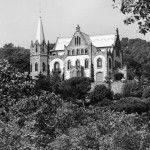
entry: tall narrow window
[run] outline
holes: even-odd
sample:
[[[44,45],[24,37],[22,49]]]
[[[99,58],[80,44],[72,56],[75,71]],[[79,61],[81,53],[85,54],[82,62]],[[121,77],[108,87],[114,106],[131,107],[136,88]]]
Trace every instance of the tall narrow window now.
[[[59,62],[55,62],[54,66],[54,70],[56,70],[60,68],[60,66]]]
[[[38,71],[38,63],[36,61],[35,66],[35,71]]]
[[[71,68],[71,62],[72,61],[68,60],[68,70],[72,69]]]
[[[72,53],[72,55],[75,55],[75,50],[73,48]]]
[[[78,59],[76,62],[76,67],[79,67],[80,65],[80,61]]]
[[[36,45],[36,52],[38,52],[37,43]]]
[[[88,49],[86,47],[85,52],[85,54],[88,54]]]
[[[42,67],[43,65],[43,72],[47,71],[46,70],[46,66],[44,62],[43,61]]]
[[[80,46],[81,42],[81,38],[79,36],[79,43],[78,43]]]
[[[77,45],[77,38],[75,38],[75,45]]]
[[[32,72],[32,64],[30,64],[30,72]]]
[[[112,67],[111,59],[109,57],[109,69],[113,68]]]
[[[79,37],[77,35],[77,46],[79,42]]]
[[[80,53],[80,49],[77,49],[77,55],[81,54]]]
[[[97,60],[97,67],[102,67],[102,60],[103,59],[99,58]]]
[[[80,71],[78,69],[77,73],[77,77],[80,77]]]
[[[84,54],[84,49],[81,49],[81,54]]]
[[[87,58],[85,61],[85,68],[88,68],[89,66],[89,62]]]

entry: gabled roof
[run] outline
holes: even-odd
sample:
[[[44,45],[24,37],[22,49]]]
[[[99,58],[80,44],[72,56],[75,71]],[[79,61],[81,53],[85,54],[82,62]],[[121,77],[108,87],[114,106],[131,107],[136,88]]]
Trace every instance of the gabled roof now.
[[[42,22],[41,16],[40,18],[39,16],[38,25],[36,37],[36,42],[37,40],[40,45],[44,40],[45,42],[44,32]]]
[[[55,48],[53,49],[58,50],[64,50],[64,46],[66,45],[67,47],[70,42],[72,38],[61,38],[59,37],[56,42]]]
[[[100,35],[92,35],[90,36],[82,32],[81,31],[81,35],[85,37],[84,38],[88,44],[92,43],[93,46],[98,47],[112,47],[110,46],[114,45],[114,44],[116,40],[116,36],[117,38],[116,34]],[[71,37],[69,38],[61,38],[59,37],[56,42],[56,46],[55,46],[54,50],[64,50],[64,45],[68,46],[72,38]]]
[[[114,44],[116,39],[116,35],[115,34],[111,34],[109,35],[97,35],[93,36],[95,35],[91,36],[90,37],[90,38],[92,42],[92,44],[96,47],[110,47]]]

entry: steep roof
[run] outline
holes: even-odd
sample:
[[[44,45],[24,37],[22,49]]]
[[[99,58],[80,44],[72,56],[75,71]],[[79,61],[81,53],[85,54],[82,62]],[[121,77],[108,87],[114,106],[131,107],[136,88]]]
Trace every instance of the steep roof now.
[[[110,46],[114,45],[114,44],[116,40],[116,36],[117,38],[116,34],[100,35],[91,35],[91,36],[86,34],[82,32],[80,32],[81,34],[89,45],[91,42],[93,46],[98,47],[112,47]],[[72,37],[68,38],[65,38],[59,37],[56,42],[56,46],[55,46],[54,50],[64,50],[64,45],[68,46],[70,42],[72,39]],[[80,29],[78,25],[78,29],[77,27],[78,31]]]
[[[42,19],[43,18],[39,17],[38,22],[37,32],[36,35],[36,39],[39,43],[40,44],[44,41],[45,41],[44,31],[43,28]]]

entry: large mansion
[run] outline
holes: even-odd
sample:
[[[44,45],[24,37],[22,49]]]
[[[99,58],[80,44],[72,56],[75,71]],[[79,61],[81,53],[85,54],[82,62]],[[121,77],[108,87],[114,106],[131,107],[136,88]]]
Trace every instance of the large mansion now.
[[[95,83],[99,83],[104,81],[106,76],[113,77],[114,73],[118,68],[122,68],[122,57],[123,53],[122,53],[118,30],[118,28],[114,34],[104,35],[89,35],[81,31],[79,24],[76,28],[74,35],[70,38],[66,38],[58,37],[54,46],[51,50],[49,44],[50,43],[46,44],[41,17],[39,17],[38,28],[37,30],[36,41],[31,43],[30,52],[30,75],[34,78],[40,73],[46,76],[52,74],[57,73],[61,75],[66,79],[73,77],[80,77],[80,76],[93,78]]]

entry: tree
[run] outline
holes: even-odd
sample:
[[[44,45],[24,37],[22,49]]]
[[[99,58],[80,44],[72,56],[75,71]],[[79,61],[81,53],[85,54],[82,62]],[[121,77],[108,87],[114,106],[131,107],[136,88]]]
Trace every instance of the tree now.
[[[127,14],[130,16],[124,20],[124,23],[128,25],[129,24],[133,24],[131,23],[137,22],[139,27],[139,32],[143,34],[145,34],[150,31],[150,21],[149,23],[150,17],[150,0],[113,0],[115,3],[114,7],[115,6],[116,8],[119,4],[121,6],[120,9],[120,10],[123,14]]]
[[[9,44],[5,44],[0,50],[0,58],[3,59],[7,59],[10,64],[17,69],[18,69],[19,72],[29,72],[30,70],[29,71],[30,67],[30,52],[29,50],[22,47],[17,46],[19,47],[17,47],[12,44],[13,43],[7,43]]]
[[[82,100],[84,101],[87,94],[90,91],[91,87],[91,79],[86,77],[75,77],[71,78],[62,82],[57,86],[58,90],[58,94],[60,94],[63,99],[66,100],[74,100],[74,102],[78,102],[75,100]]]

